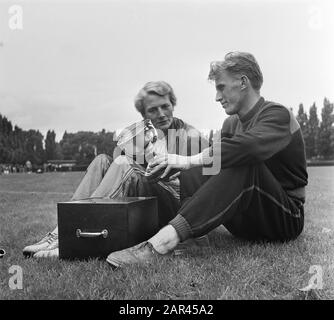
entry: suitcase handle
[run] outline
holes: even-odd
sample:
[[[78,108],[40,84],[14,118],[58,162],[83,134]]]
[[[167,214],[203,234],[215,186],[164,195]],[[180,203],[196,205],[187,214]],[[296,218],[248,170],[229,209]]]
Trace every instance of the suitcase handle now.
[[[108,230],[105,229],[100,232],[82,232],[81,229],[77,229],[76,231],[76,235],[79,239],[80,237],[85,238],[93,238],[101,236],[104,238],[107,238],[108,236]]]

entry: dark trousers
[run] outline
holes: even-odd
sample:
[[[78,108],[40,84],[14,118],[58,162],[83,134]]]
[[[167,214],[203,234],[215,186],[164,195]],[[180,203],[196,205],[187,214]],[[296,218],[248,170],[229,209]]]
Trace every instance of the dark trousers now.
[[[181,191],[182,206],[178,213],[185,219],[176,218],[170,222],[177,230],[182,241],[190,237],[197,237],[205,234],[222,224],[234,235],[245,239],[254,240],[284,241],[296,238],[303,231],[304,219],[303,203],[299,200],[289,197],[278,181],[264,164],[223,169],[219,174],[212,176],[202,176],[200,167],[183,174],[188,175],[188,182]],[[180,220],[187,224],[186,228],[178,228]],[[188,232],[184,233],[187,228]]]

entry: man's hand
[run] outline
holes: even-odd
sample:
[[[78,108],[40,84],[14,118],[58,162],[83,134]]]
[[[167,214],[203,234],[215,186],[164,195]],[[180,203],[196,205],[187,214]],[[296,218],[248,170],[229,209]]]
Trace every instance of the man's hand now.
[[[160,179],[162,179],[167,176],[170,172],[171,170],[175,169],[179,171],[184,170],[190,169],[191,167],[191,157],[182,156],[174,154],[167,154],[165,155],[160,155],[155,158],[149,164],[146,171],[148,176],[149,175],[153,175],[160,171],[161,170],[165,169],[163,173],[160,177]],[[180,175],[180,171],[171,176],[169,180],[173,180],[174,179]]]

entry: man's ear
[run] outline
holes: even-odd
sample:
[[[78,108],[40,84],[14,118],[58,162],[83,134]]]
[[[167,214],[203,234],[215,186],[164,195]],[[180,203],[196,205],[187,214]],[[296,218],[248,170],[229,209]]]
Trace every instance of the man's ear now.
[[[249,85],[249,80],[247,76],[246,75],[242,75],[240,79],[241,83],[241,88],[242,90],[246,89]]]

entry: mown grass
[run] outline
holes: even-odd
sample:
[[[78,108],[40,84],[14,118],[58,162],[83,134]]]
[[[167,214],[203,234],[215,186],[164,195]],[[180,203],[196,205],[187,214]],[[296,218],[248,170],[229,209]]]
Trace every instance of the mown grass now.
[[[95,260],[70,262],[55,260],[42,260],[24,259],[21,252],[23,247],[38,240],[56,224],[56,202],[68,200],[84,173],[14,174],[0,177],[0,246],[8,252],[0,261],[0,299],[186,299],[334,299],[334,200],[332,196],[334,189],[334,167],[313,167],[308,169],[310,177],[307,192],[304,233],[297,240],[287,243],[250,243],[234,238],[222,227],[211,232],[210,237],[212,245],[209,250],[191,252],[186,255],[177,257],[165,256],[149,266],[131,266],[114,271],[103,261]],[[305,293],[299,290],[307,285],[312,275],[308,272],[312,265],[320,265],[323,270],[323,289],[309,291]],[[23,290],[10,290],[8,283],[11,275],[8,270],[13,265],[19,265],[23,271]]]

